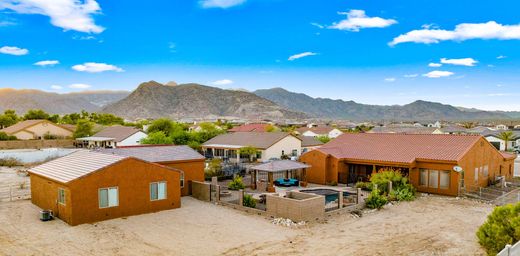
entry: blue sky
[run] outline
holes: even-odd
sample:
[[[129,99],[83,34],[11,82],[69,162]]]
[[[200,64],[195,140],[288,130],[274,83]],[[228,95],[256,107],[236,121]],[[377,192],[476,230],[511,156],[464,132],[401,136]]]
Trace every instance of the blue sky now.
[[[60,92],[107,89],[116,90],[132,90],[141,82],[151,80],[162,82],[173,80],[179,83],[194,82],[226,88],[244,88],[250,90],[262,88],[281,87],[313,96],[349,100],[371,104],[405,104],[420,99],[483,109],[520,110],[520,17],[517,12],[520,8],[519,1],[437,1],[297,0],[160,0],[156,1],[60,0],[0,0],[0,87],[31,88]]]

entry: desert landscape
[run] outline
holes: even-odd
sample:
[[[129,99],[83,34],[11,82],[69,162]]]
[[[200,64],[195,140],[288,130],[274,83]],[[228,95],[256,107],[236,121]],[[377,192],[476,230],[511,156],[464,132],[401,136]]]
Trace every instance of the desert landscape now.
[[[38,208],[26,200],[4,203],[0,203],[0,255],[50,255],[55,254],[80,255],[236,255],[327,255],[339,253],[345,255],[485,255],[476,240],[475,232],[492,210],[492,206],[467,199],[461,199],[437,196],[420,196],[416,201],[387,206],[379,211],[365,211],[362,217],[348,214],[330,216],[325,220],[311,223],[298,227],[288,227],[272,224],[272,219],[245,213],[224,207],[199,201],[190,197],[183,198],[182,208],[174,210],[117,219],[72,227],[58,219],[48,222],[40,222],[37,216]]]

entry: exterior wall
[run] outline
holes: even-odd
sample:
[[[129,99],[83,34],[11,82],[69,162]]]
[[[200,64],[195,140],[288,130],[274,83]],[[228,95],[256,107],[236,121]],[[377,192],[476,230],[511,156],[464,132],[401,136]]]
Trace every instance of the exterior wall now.
[[[120,142],[117,142],[117,146],[134,146],[142,144],[140,143],[141,139],[146,138],[147,136],[147,134],[143,132],[140,131],[132,135],[124,140]]]
[[[72,147],[74,142],[73,140],[17,140],[13,141],[0,141],[0,149],[32,149],[49,148]]]
[[[33,174],[30,175],[31,185],[31,202],[42,209],[48,210],[52,210],[54,215],[68,223],[71,223],[71,196],[70,189],[66,185],[53,181],[47,179]],[[65,191],[65,205],[58,203],[58,189],[62,187]]]
[[[282,151],[287,155],[291,156],[292,150],[297,150],[297,155],[298,157],[301,153],[301,140],[293,136],[288,136],[277,142],[270,147],[266,149],[262,152],[262,156],[261,161],[269,160],[271,158],[280,158],[282,154]]]
[[[453,170],[453,167],[457,165],[456,163],[443,162],[417,162],[415,167],[410,169],[409,174],[410,183],[416,188],[418,192],[421,192],[453,196],[457,196],[459,192],[459,184],[460,178],[459,174]],[[450,181],[449,185],[447,189],[440,188],[439,183],[437,188],[433,188],[426,186],[420,186],[420,177],[419,170],[421,169],[425,169],[441,171],[450,171]]]
[[[266,195],[266,211],[273,216],[279,217],[288,218],[294,221],[308,221],[323,218],[325,211],[325,197],[313,195],[306,193],[292,191],[286,193],[287,197],[282,197],[277,195],[269,194]]]
[[[30,127],[29,127],[24,130],[26,130],[33,133],[36,139],[41,138],[47,133],[57,136],[61,138],[71,138],[73,134],[73,132],[71,131],[56,125],[50,122],[42,122]]]
[[[184,187],[181,188],[181,195],[186,196],[191,195],[190,186],[189,187],[190,181],[204,182],[204,175],[205,159],[194,161],[181,161],[177,162],[157,163],[159,164],[178,169],[184,171]]]
[[[310,165],[311,167],[307,169],[306,174],[308,183],[322,184],[326,184],[326,171],[328,167],[328,163],[331,157],[326,155],[319,151],[315,150],[306,153],[301,156],[299,160],[301,162]]]
[[[192,191],[192,196],[197,199],[203,201],[207,201],[207,202],[211,201],[211,197],[210,184],[208,183],[200,182],[196,181],[192,181],[191,183]]]
[[[131,158],[120,162],[101,170],[68,183],[71,199],[69,204],[67,204],[68,210],[60,214],[60,218],[72,225],[88,223],[121,217],[153,212],[181,207],[179,183],[180,173],[157,165]],[[99,208],[98,189],[107,187],[118,187],[118,206],[107,208]],[[166,181],[167,185],[167,198],[163,200],[153,201],[150,200],[150,182]],[[51,187],[45,187],[44,193],[49,194],[58,193]],[[42,186],[39,184],[31,184],[34,186]]]
[[[16,136],[18,140],[32,140],[37,138],[34,134],[24,130],[22,130],[17,132],[12,134],[12,135]]]

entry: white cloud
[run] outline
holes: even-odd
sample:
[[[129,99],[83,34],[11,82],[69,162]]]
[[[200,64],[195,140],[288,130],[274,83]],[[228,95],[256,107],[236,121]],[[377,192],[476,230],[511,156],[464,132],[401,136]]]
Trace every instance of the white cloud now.
[[[388,77],[390,78],[385,78],[384,81],[387,82],[395,82],[396,80],[396,78],[392,77]]]
[[[432,71],[430,72],[422,75],[429,78],[435,78],[448,77],[454,75],[454,73],[453,72],[445,71]]]
[[[33,65],[40,66],[53,66],[59,64],[59,61],[57,60],[45,60],[43,61],[39,61],[33,64]]]
[[[76,65],[73,66],[72,69],[82,72],[96,73],[108,71],[123,72],[125,71],[123,69],[116,66],[104,63],[87,62],[87,63]]]
[[[490,21],[486,23],[463,23],[456,26],[454,30],[447,30],[435,28],[436,29],[425,28],[427,29],[414,30],[398,36],[393,39],[389,44],[391,47],[401,43],[411,42],[428,44],[437,43],[444,41],[463,41],[473,39],[496,39],[505,40],[520,39],[520,24],[516,25],[505,25],[499,24],[494,21]]]
[[[4,46],[0,48],[0,53],[5,54],[20,56],[28,54],[30,52],[26,49],[20,48],[18,47],[8,46]]]
[[[289,57],[288,59],[289,61],[293,61],[297,59],[303,58],[304,57],[317,55],[317,53],[311,52],[304,52],[302,53],[296,54]]]
[[[246,2],[246,0],[203,0],[199,2],[203,8],[224,8],[222,9],[229,8],[235,6],[240,5]]]
[[[505,85],[501,84],[497,84],[496,86],[499,87],[503,87]]]
[[[17,25],[16,24],[16,23],[11,21],[0,21],[0,27],[4,27]]]
[[[63,87],[59,85],[53,85],[52,84],[51,89],[55,90],[59,90],[63,89]]]
[[[428,66],[431,67],[440,67],[443,65],[439,63],[429,63]]]
[[[344,30],[356,32],[363,28],[382,28],[390,26],[397,23],[397,21],[393,19],[386,19],[378,17],[369,17],[366,15],[364,10],[352,10],[348,12],[339,12],[338,14],[347,16],[347,18],[338,22],[337,21],[327,28],[333,29]]]
[[[74,89],[87,89],[92,87],[92,86],[87,84],[75,83],[77,84],[72,84],[68,86],[69,88]]]
[[[475,66],[476,62],[477,63],[479,62],[477,61],[472,58],[451,59],[441,58],[441,63],[446,64],[456,65],[465,66]]]
[[[499,59],[503,59],[507,58],[507,56],[501,55],[500,55],[495,58]]]
[[[100,33],[104,31],[103,27],[96,25],[92,16],[100,13],[101,9],[96,0],[86,0],[82,1],[78,0],[2,0],[0,3],[0,10],[7,9],[23,14],[36,14],[48,16],[52,25],[68,30],[90,33]]]
[[[214,85],[220,86],[225,85],[229,85],[235,83],[231,80],[227,79],[222,79],[224,80],[218,80],[211,83]]]
[[[406,78],[413,78],[418,77],[418,74],[407,74],[403,76]]]
[[[325,26],[318,23],[313,22],[309,24],[312,24],[310,25],[317,27],[321,29],[325,28]]]

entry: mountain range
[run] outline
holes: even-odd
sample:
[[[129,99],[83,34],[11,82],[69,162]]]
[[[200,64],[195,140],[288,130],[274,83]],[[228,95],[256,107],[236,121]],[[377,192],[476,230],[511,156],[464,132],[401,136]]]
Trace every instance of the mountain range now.
[[[115,114],[132,120],[137,119],[166,117],[175,119],[186,118],[220,118],[269,119],[279,120],[288,119],[339,119],[362,120],[412,120],[416,121],[437,120],[472,120],[520,118],[520,112],[486,111],[470,108],[455,107],[450,105],[419,100],[405,105],[394,105],[390,106],[361,104],[353,101],[336,100],[325,98],[314,98],[302,93],[291,92],[281,88],[264,89],[251,92],[240,90],[229,90],[192,83],[179,85],[174,82],[163,84],[153,81],[140,84],[133,92],[123,91],[91,91],[61,94],[28,89],[20,90],[6,88],[0,90],[0,110],[13,109],[20,113],[24,113],[30,109],[42,109],[50,113],[62,114],[76,112],[83,110],[91,112],[97,111]]]

